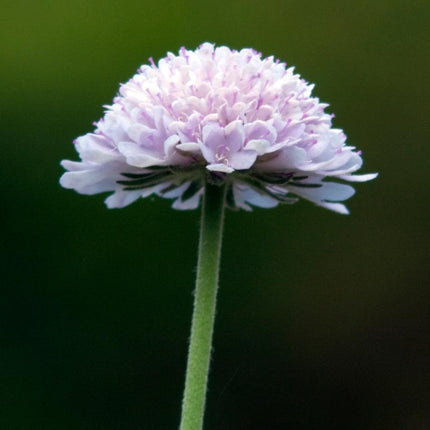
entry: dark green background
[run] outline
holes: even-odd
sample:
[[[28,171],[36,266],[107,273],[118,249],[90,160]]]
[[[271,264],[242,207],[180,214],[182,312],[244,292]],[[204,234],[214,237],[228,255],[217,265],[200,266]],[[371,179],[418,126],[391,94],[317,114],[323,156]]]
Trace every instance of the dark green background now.
[[[71,140],[92,130],[91,123],[102,115],[102,105],[110,103],[117,90],[149,56],[159,58],[183,45],[193,49],[204,40],[237,48],[250,46],[286,61],[308,81],[317,83],[315,94],[331,104],[330,111],[336,113],[335,126],[345,129],[349,143],[363,150],[364,172],[380,171],[378,180],[356,186],[357,193],[348,204],[352,214],[344,217],[306,203],[250,213],[227,213],[213,360],[205,430],[356,429],[430,429],[429,302],[428,275],[429,203],[429,101],[430,3],[426,1],[306,1],[257,0],[221,2],[183,1],[13,1],[2,1],[0,92],[1,98],[2,251],[0,428],[7,430],[170,430],[178,427],[194,281],[199,213],[170,210],[168,201],[147,198],[121,210],[106,210],[102,196],[81,196],[58,185],[61,158],[77,159]]]

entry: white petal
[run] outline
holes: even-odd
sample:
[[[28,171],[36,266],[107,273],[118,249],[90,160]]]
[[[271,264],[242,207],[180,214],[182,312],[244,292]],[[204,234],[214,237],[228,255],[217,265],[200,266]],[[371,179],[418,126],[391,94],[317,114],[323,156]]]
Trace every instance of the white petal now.
[[[233,193],[236,206],[242,208],[246,210],[253,210],[249,205],[250,204],[257,207],[268,208],[276,207],[279,203],[278,201],[267,194],[260,193],[250,187],[241,185],[236,185],[233,189]]]
[[[216,151],[211,147],[204,144],[200,146],[201,152],[204,158],[208,163],[212,163],[216,161],[217,161],[215,155],[216,155]]]
[[[195,209],[199,206],[202,194],[203,194],[203,188],[202,190],[195,194],[192,197],[185,201],[183,201],[179,198],[173,203],[172,208],[182,210],[190,210]]]
[[[198,143],[194,142],[186,142],[176,145],[176,148],[182,151],[186,152],[197,153],[201,152],[201,147]]]
[[[267,161],[262,161],[255,165],[259,167],[259,171],[272,171],[279,170],[281,171],[285,170],[298,169],[298,165],[302,163],[306,158],[306,151],[302,148],[292,146],[290,147],[285,147],[281,150],[277,156]]]
[[[307,187],[293,186],[293,184],[289,184],[288,188],[294,193],[315,202],[322,201],[329,201],[333,202],[342,201],[347,199],[351,197],[355,192],[354,188],[348,185],[331,182],[320,182],[321,186],[313,188]],[[313,179],[309,178],[308,182],[311,183]]]
[[[176,198],[180,196],[189,186],[191,182],[185,182],[176,188],[172,189],[172,190],[165,193],[163,193],[163,189],[168,187],[171,184],[169,183],[164,184],[166,185],[166,186],[162,188],[158,194],[160,197],[167,198]]]
[[[117,145],[119,150],[126,158],[127,163],[132,166],[143,168],[155,165],[162,165],[166,162],[160,158],[155,157],[142,149],[134,143],[130,142],[121,142]]]
[[[333,211],[344,215],[348,215],[349,214],[349,210],[346,207],[346,206],[340,203],[333,203],[325,202],[321,202],[317,205]]]
[[[293,193],[320,206],[342,214],[349,214],[348,209],[342,204],[335,202],[345,200],[355,193],[355,189],[350,186],[342,184],[327,182],[321,182],[322,187],[316,188],[304,188],[288,186],[289,190]]]
[[[211,171],[227,173],[231,173],[235,170],[234,169],[224,164],[220,163],[216,164],[210,164],[206,166],[207,169]]]
[[[237,120],[233,121],[226,126],[224,130],[225,134],[225,138],[227,147],[229,148],[231,152],[235,152],[240,150],[243,146],[245,138],[245,133],[242,121]]]
[[[94,134],[87,134],[87,135],[80,137],[76,140],[76,148],[80,155],[81,159],[89,162],[104,163],[114,161],[122,158],[121,156],[115,149],[106,137]]]
[[[324,170],[327,171],[337,169],[347,163],[353,155],[350,151],[346,151],[338,154],[333,154],[330,159],[325,161],[319,162],[307,161],[303,163],[298,166],[301,170],[306,171],[320,171]]]
[[[164,151],[166,155],[167,155],[171,154],[174,148],[179,141],[180,140],[178,135],[173,135],[169,137],[164,141]]]
[[[210,147],[214,151],[220,145],[225,144],[225,137],[223,128],[219,124],[215,123],[208,123],[203,127],[202,131],[202,135],[204,146]]]
[[[262,155],[265,154],[270,147],[270,142],[266,140],[260,139],[253,139],[255,140],[251,140],[245,145],[245,149],[252,150],[256,151],[258,155]]]
[[[104,201],[108,208],[121,208],[126,206],[132,203],[138,199],[142,194],[142,190],[136,191],[128,191],[118,190]]]
[[[94,163],[80,162],[68,160],[62,160],[60,164],[65,169],[71,171],[76,171],[89,170],[94,167]]]
[[[265,140],[269,142],[269,144],[275,142],[277,135],[276,130],[269,122],[265,121],[258,120],[251,123],[245,124],[244,128],[248,141],[255,140]]]
[[[378,173],[371,173],[371,174],[351,175],[339,175],[338,177],[341,179],[352,182],[362,182],[369,181],[375,179],[378,175]]]
[[[279,204],[278,200],[277,200],[266,194],[261,194],[250,188],[249,188],[243,193],[243,199],[254,206],[265,208],[271,208],[275,207]]]
[[[62,175],[60,179],[60,183],[64,188],[73,189],[82,194],[94,194],[111,190],[115,188],[116,184],[115,177],[119,174],[115,173],[111,173],[105,170],[97,169],[99,170],[87,170],[67,172]]]
[[[357,164],[355,165],[350,166],[352,167],[336,170],[334,170],[324,171],[324,175],[327,176],[334,176],[338,177],[345,176],[349,173],[353,172],[359,169],[361,165]]]
[[[141,124],[135,124],[134,122],[134,124],[127,128],[127,133],[130,138],[131,139],[135,142],[137,143],[141,143],[145,142],[148,138],[148,137],[153,135],[156,131],[153,129]]]
[[[231,166],[236,170],[244,170],[248,169],[255,163],[257,156],[257,152],[252,150],[242,150],[242,151],[234,153],[229,156],[229,161]]]

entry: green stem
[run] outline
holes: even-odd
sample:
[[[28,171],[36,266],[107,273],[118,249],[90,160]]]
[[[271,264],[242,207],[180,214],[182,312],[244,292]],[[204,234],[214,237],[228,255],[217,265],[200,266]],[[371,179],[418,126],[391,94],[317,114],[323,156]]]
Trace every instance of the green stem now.
[[[201,219],[199,248],[196,287],[194,295],[194,306],[184,392],[180,430],[202,430],[209,368],[215,315],[222,233],[224,212],[225,186],[218,186],[207,183],[203,200]]]

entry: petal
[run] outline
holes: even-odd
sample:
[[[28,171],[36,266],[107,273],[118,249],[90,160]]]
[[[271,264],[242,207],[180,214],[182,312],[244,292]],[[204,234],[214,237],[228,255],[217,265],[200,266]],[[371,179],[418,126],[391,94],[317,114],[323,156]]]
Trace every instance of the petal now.
[[[293,120],[283,131],[286,133],[286,139],[290,140],[294,140],[300,138],[305,130],[306,126],[304,123],[298,122]]]
[[[227,173],[231,173],[235,170],[225,164],[219,163],[216,164],[210,164],[206,166],[206,170],[207,169],[210,171],[220,172]]]
[[[203,194],[203,187],[202,190],[192,196],[192,197],[185,201],[183,201],[180,199],[175,200],[175,201],[172,206],[172,208],[182,210],[190,210],[195,209],[199,206],[202,194]]]
[[[148,152],[139,147],[137,144],[130,142],[120,142],[118,145],[118,149],[126,158],[127,163],[132,166],[143,168],[155,165],[162,165],[166,162],[160,158],[155,157]]]
[[[262,155],[266,153],[270,147],[270,143],[268,140],[258,139],[253,139],[255,140],[251,140],[246,144],[245,149],[252,150],[256,151],[258,155]]]
[[[230,152],[235,152],[240,150],[243,146],[245,138],[245,133],[242,121],[238,120],[233,121],[226,126],[224,130],[225,134],[225,139],[227,147],[230,149]]]
[[[229,161],[231,166],[236,170],[243,170],[248,169],[255,163],[257,156],[257,152],[252,150],[242,150],[242,151],[234,153],[229,156]]]
[[[203,127],[202,133],[203,143],[201,146],[201,151],[203,156],[207,162],[212,163],[217,161],[215,156],[217,152],[219,146],[225,145],[225,141],[224,132],[222,128],[217,124],[210,123]]]
[[[295,169],[299,170],[298,166],[306,160],[306,151],[302,148],[295,146],[289,147],[284,147],[275,157],[268,160],[259,162],[256,166],[258,166],[260,171],[267,170],[265,171],[286,170],[291,170]]]
[[[171,135],[171,136],[167,138],[164,142],[164,151],[166,155],[170,155],[173,151],[176,145],[179,141],[180,140],[178,135]]]
[[[257,207],[268,208],[276,207],[280,202],[267,194],[260,193],[248,186],[238,185],[239,186],[234,186],[233,191],[234,198],[236,206],[248,210],[253,210],[249,205],[250,204]]]
[[[211,149],[215,153],[219,145],[225,144],[225,140],[224,131],[222,127],[215,123],[209,123],[203,127],[202,132],[203,143],[206,147]]]
[[[213,148],[203,144],[201,147],[200,146],[201,152],[205,160],[209,163],[213,163],[217,161],[216,156],[216,150],[213,149]]]
[[[344,215],[348,215],[349,214],[349,210],[346,207],[346,206],[340,203],[333,203],[325,202],[321,202],[317,205],[333,211]]]
[[[197,153],[201,152],[201,145],[195,142],[185,142],[177,145],[176,144],[176,149],[178,149],[185,152]]]
[[[142,190],[136,191],[128,191],[118,190],[104,201],[108,208],[121,208],[126,206],[132,203],[142,196]]]
[[[314,138],[316,139],[312,145],[307,151],[308,157],[315,160],[316,158],[320,156],[327,150],[329,143],[327,136],[323,135],[324,136],[318,136],[318,135]]]
[[[186,182],[177,186],[177,187],[167,192],[162,191],[172,183],[169,182],[165,184],[166,186],[161,189],[158,194],[160,197],[172,199],[170,198],[176,198],[183,194],[184,191],[189,187],[190,183],[191,182]]]
[[[65,169],[69,171],[76,171],[89,170],[94,169],[94,164],[92,163],[76,161],[68,160],[62,160],[60,164]]]
[[[307,161],[299,165],[300,170],[307,171],[325,171],[337,169],[342,166],[346,164],[351,158],[354,154],[349,151],[344,151],[344,152],[333,154],[329,160],[321,162],[317,162]]]
[[[255,122],[247,124],[244,127],[247,138],[249,141],[256,140],[264,140],[269,142],[269,144],[275,142],[277,135],[275,128],[266,122],[262,121],[255,121]]]
[[[130,138],[130,139],[139,144],[144,143],[152,136],[154,135],[155,131],[155,130],[148,127],[142,124],[134,124],[127,128],[127,133]]]
[[[338,177],[341,179],[352,182],[364,182],[369,181],[375,179],[378,175],[378,173],[371,173],[371,174],[351,175],[339,175]]]
[[[288,188],[291,192],[320,206],[333,211],[343,214],[349,214],[348,209],[342,204],[335,202],[345,200],[352,196],[355,192],[354,188],[350,186],[342,184],[327,182],[320,182],[322,186],[318,188],[304,188],[294,187],[289,185]],[[317,183],[317,178],[310,178],[310,180],[315,180]]]
[[[116,183],[115,179],[119,174],[116,172],[111,172],[106,169],[103,170],[99,169],[94,170],[86,170],[67,172],[62,175],[60,179],[60,183],[64,188],[73,189],[82,194],[94,194],[107,191],[110,191],[116,187]]]
[[[76,143],[76,148],[79,153],[82,160],[94,162],[99,163],[104,163],[120,159],[121,157],[109,139],[103,136],[94,134],[87,134],[87,135],[77,138]]]
[[[311,188],[296,186],[292,184],[288,184],[288,189],[292,192],[303,197],[313,201],[329,201],[333,202],[342,201],[347,199],[351,197],[355,192],[354,188],[348,185],[331,182],[320,182],[320,187]],[[308,178],[307,182],[312,183],[312,178]]]

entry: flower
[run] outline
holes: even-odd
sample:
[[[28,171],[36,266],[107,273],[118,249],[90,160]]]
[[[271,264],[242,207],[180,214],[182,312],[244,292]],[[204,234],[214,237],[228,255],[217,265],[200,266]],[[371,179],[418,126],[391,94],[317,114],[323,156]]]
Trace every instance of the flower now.
[[[290,68],[272,57],[262,58],[261,54],[251,49],[234,50],[205,43],[194,51],[181,48],[178,55],[170,53],[156,64],[150,58],[150,65],[143,65],[131,79],[120,87],[119,94],[107,109],[104,117],[97,122],[95,131],[79,137],[74,143],[82,161],[63,160],[62,165],[67,171],[60,179],[61,185],[83,194],[91,194],[114,191],[106,200],[108,208],[119,208],[130,204],[139,198],[154,194],[166,198],[174,199],[173,207],[177,209],[192,209],[198,207],[206,181],[227,184],[227,206],[249,210],[254,206],[269,208],[282,203],[294,203],[300,196],[332,211],[348,213],[346,207],[340,202],[354,195],[354,189],[346,184],[323,181],[327,177],[348,181],[367,181],[375,178],[377,174],[351,175],[362,166],[361,153],[345,143],[346,138],[342,130],[333,128],[331,122],[332,116],[325,112],[327,105],[311,95],[314,86],[309,84]]]

